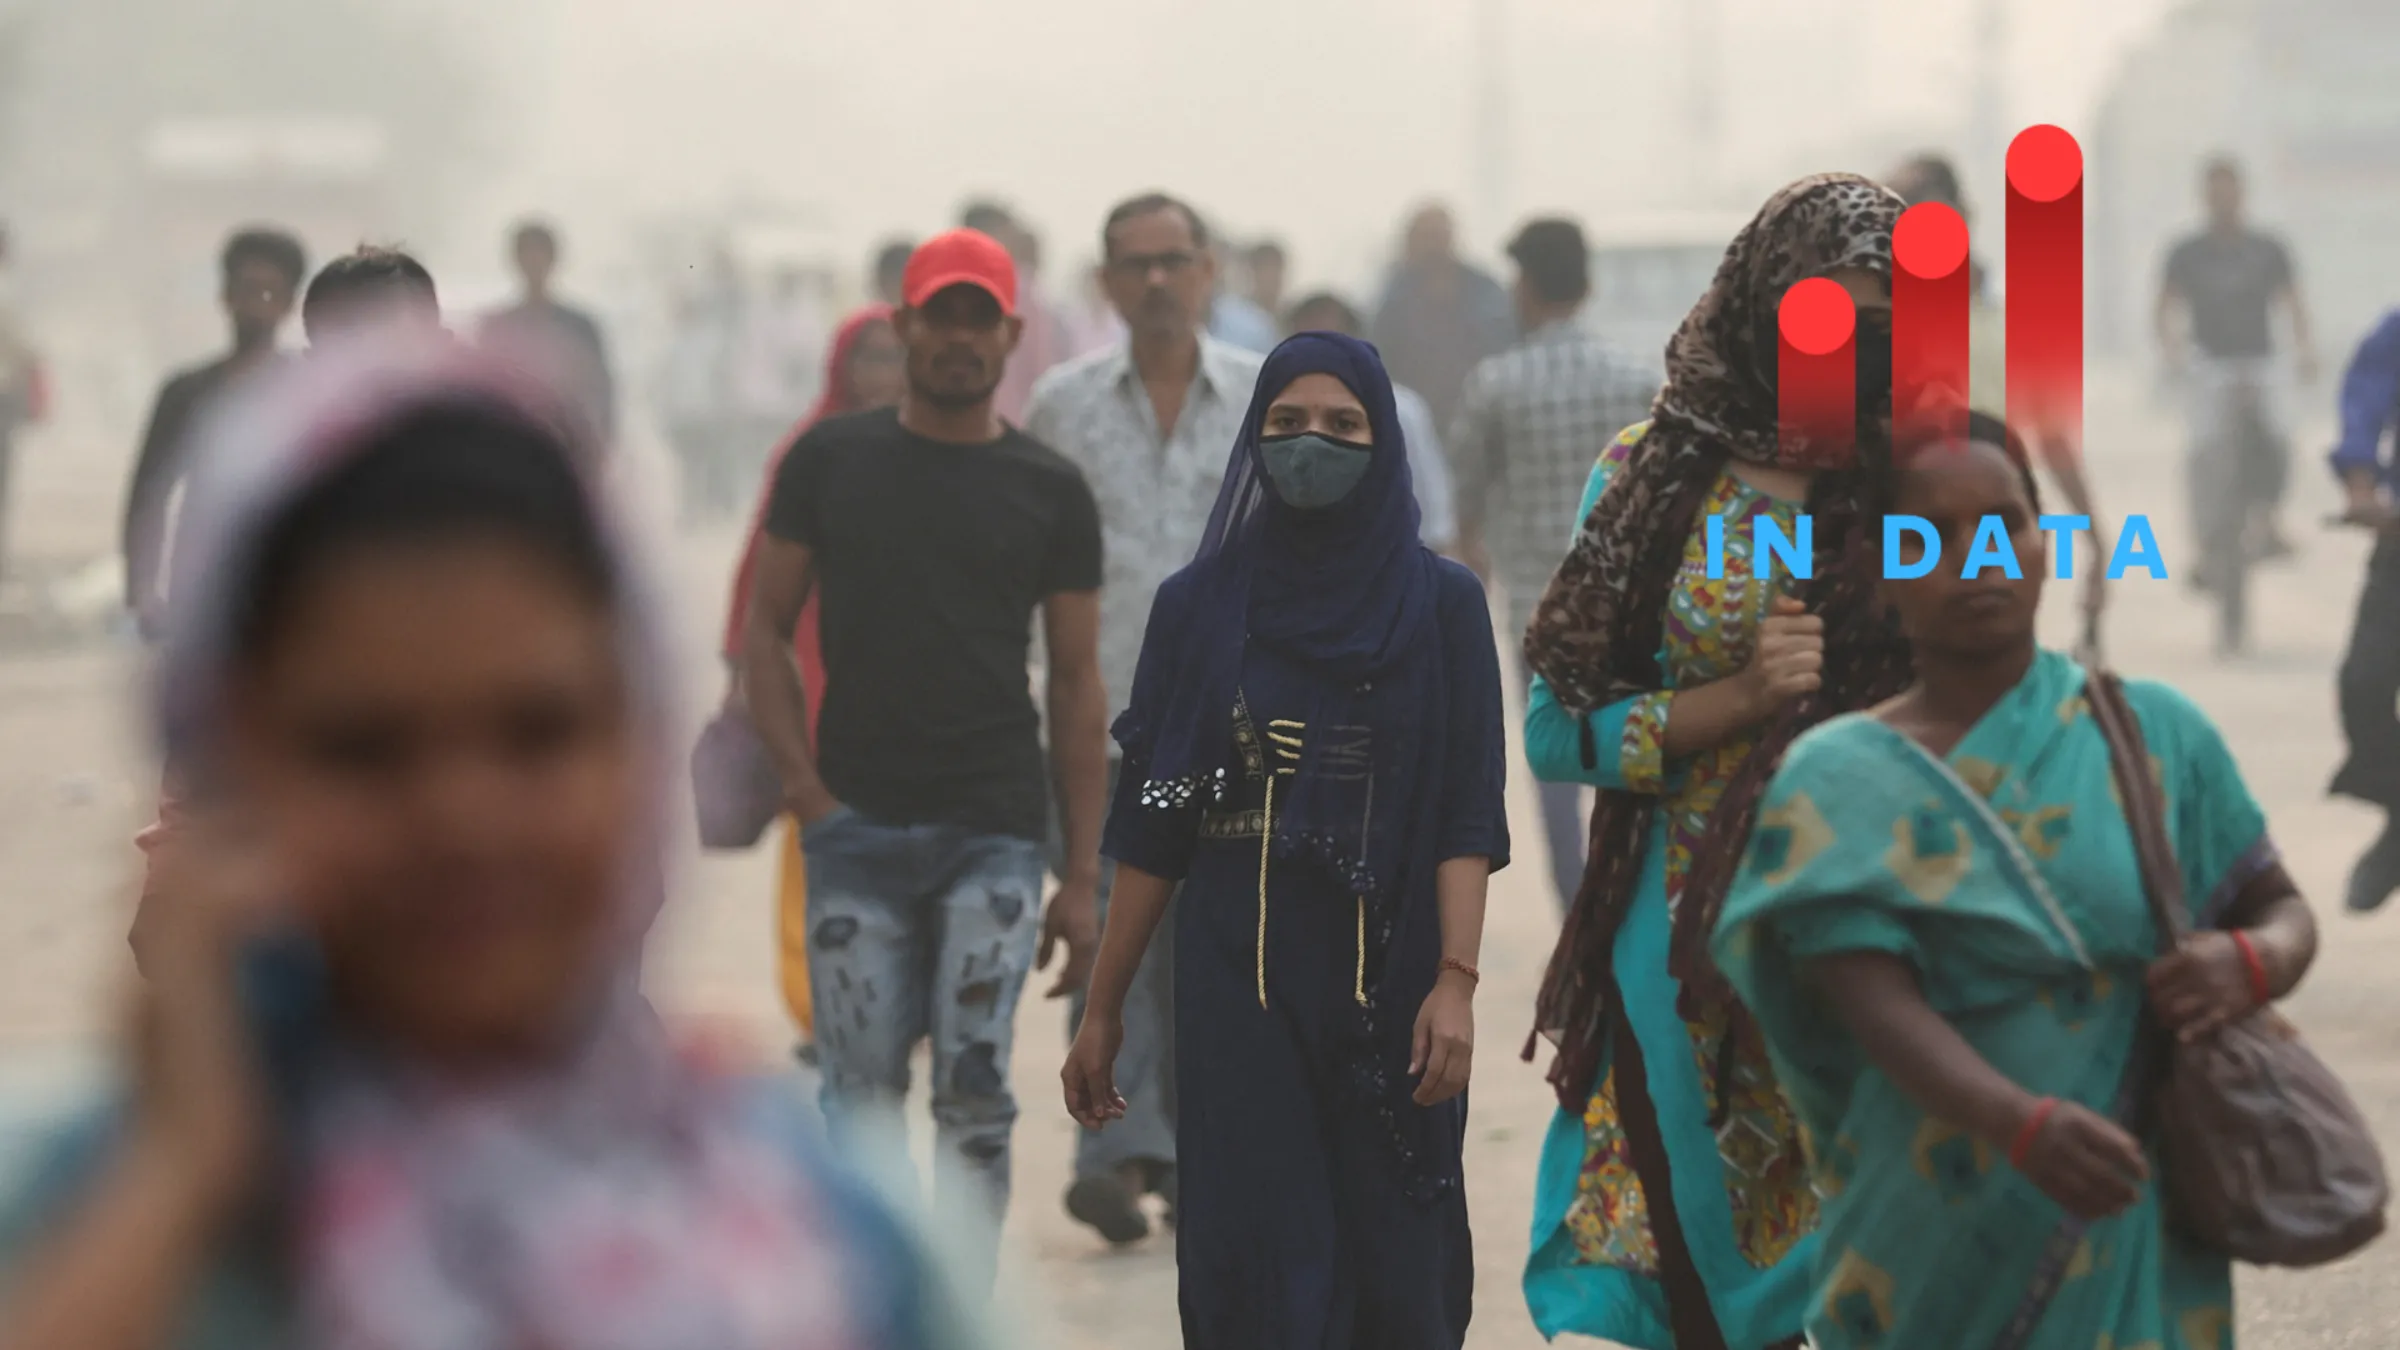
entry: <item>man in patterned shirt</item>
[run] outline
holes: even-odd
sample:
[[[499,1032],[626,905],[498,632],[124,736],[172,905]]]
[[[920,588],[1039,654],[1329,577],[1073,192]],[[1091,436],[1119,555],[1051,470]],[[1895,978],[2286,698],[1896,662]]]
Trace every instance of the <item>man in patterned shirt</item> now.
[[[1107,348],[1053,369],[1033,389],[1025,430],[1081,467],[1097,498],[1104,541],[1100,665],[1114,712],[1125,707],[1157,587],[1196,554],[1264,358],[1205,335],[1218,277],[1207,228],[1194,210],[1172,197],[1149,193],[1114,208],[1104,225],[1101,276],[1109,300],[1126,325],[1126,335]],[[1142,965],[1126,1003],[1116,1082],[1127,1103],[1126,1115],[1105,1132],[1081,1131],[1067,1211],[1115,1244],[1136,1242],[1150,1231],[1139,1202],[1146,1192],[1164,1196],[1172,1223],[1175,1161],[1172,972],[1174,921],[1170,912]],[[1103,916],[1113,869],[1104,865],[1099,893]],[[1083,1017],[1082,993],[1072,1005],[1073,1024]],[[1111,797],[1120,763],[1111,759]]]
[[[1451,440],[1460,554],[1487,582],[1506,590],[1510,649],[1531,624],[1534,610],[1578,523],[1573,517],[1595,461],[1619,431],[1648,416],[1658,381],[1614,352],[1576,321],[1589,292],[1589,255],[1580,226],[1567,219],[1538,219],[1526,225],[1508,248],[1518,272],[1513,293],[1524,337],[1511,349],[1482,362],[1467,380]],[[1584,833],[1579,785],[1541,784],[1543,818],[1561,905],[1571,901],[1582,876]],[[1520,664],[1520,691],[1529,681]]]

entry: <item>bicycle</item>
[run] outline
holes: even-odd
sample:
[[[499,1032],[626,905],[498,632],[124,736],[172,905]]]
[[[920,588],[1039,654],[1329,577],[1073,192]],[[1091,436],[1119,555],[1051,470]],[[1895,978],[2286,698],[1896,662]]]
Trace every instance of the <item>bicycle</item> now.
[[[2266,370],[2259,363],[2228,363],[2204,369],[2200,419],[2194,430],[2187,475],[2200,554],[2197,585],[2216,601],[2219,656],[2239,655],[2248,645],[2248,574],[2266,552],[2256,531],[2277,497],[2285,467],[2283,445],[2267,412]]]

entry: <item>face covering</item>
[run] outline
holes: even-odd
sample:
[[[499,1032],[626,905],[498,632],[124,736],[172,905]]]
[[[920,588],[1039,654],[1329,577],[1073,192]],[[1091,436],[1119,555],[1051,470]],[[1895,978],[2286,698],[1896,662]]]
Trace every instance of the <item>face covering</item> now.
[[[1342,442],[1312,433],[1262,439],[1260,448],[1265,470],[1276,493],[1289,507],[1304,510],[1322,509],[1338,504],[1356,489],[1372,464],[1373,448]]]
[[[1854,337],[1856,414],[1862,425],[1888,414],[1892,410],[1893,391],[1892,387],[1893,373],[1892,334],[1888,315],[1867,316],[1861,315]]]

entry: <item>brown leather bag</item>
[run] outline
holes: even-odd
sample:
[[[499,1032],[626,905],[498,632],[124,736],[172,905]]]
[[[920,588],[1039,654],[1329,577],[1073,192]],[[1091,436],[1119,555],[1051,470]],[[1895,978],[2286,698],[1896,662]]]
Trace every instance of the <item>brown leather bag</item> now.
[[[2303,1044],[2296,1029],[2271,1009],[2260,1009],[2197,1043],[2172,1042],[2161,1057],[2163,1076],[2152,1104],[2164,1150],[2164,1190],[2170,1215],[2195,1238],[2238,1261],[2263,1266],[2309,1267],[2337,1260],[2364,1247],[2383,1232],[2389,1184],[2372,1131],[2332,1070]],[[2190,932],[2186,894],[2166,824],[2163,797],[2136,717],[2114,675],[2092,670],[2087,680],[2087,701],[2106,740],[2164,953],[2175,951]]]

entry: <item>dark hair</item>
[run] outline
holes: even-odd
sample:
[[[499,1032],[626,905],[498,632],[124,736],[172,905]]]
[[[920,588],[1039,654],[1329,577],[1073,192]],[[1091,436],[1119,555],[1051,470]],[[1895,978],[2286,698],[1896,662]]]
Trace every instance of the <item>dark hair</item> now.
[[[917,245],[913,241],[895,238],[886,242],[878,249],[874,259],[874,276],[878,283],[889,281],[896,282],[904,273]]]
[[[1278,265],[1285,264],[1288,260],[1285,249],[1279,241],[1268,239],[1255,244],[1248,250],[1248,260],[1254,267],[1262,262]]]
[[[2203,163],[2203,179],[2212,178],[2222,175],[2239,182],[2243,179],[2243,171],[2237,159],[2231,153],[2221,152],[2209,156]]]
[[[1897,435],[1893,451],[1896,496],[1898,479],[1918,467],[1923,457],[1944,447],[1955,447],[1962,443],[1988,445],[2001,450],[2018,471],[2029,502],[2038,514],[2042,507],[2042,495],[2029,448],[2019,434],[2000,417],[1979,411],[1969,411],[1962,435],[1947,429],[1925,429]]]
[[[424,266],[408,254],[394,247],[365,245],[328,263],[309,284],[302,306],[303,328],[313,342],[324,332],[327,320],[336,312],[366,298],[415,294],[438,311],[439,301],[434,279]]]
[[[997,202],[987,199],[977,199],[969,202],[961,210],[959,221],[961,227],[979,231],[996,237],[1017,224],[1014,214]]]
[[[556,229],[545,221],[529,220],[518,225],[512,234],[512,247],[520,250],[530,245],[539,245],[555,255],[560,251],[560,241]]]
[[[1113,233],[1118,226],[1130,220],[1164,211],[1180,212],[1186,219],[1196,248],[1205,251],[1211,247],[1211,237],[1206,223],[1197,211],[1182,200],[1161,192],[1149,192],[1124,200],[1111,209],[1104,221],[1102,233],[1102,258],[1113,257]]]
[[[1961,177],[1952,161],[1939,153],[1928,152],[1915,156],[1905,164],[1904,172],[1913,180],[1904,200],[1911,206],[1931,201],[1948,205],[1963,212],[1965,203]]]
[[[1304,316],[1314,311],[1329,310],[1338,316],[1336,330],[1352,336],[1358,336],[1364,332],[1364,319],[1360,312],[1341,296],[1329,291],[1321,291],[1307,295],[1286,308],[1284,327],[1289,332],[1302,331],[1305,321]]]
[[[1534,294],[1550,304],[1580,303],[1589,293],[1589,250],[1581,229],[1574,221],[1562,218],[1543,218],[1526,223],[1508,247],[1508,254],[1517,265]]]
[[[226,241],[220,256],[221,276],[229,285],[242,267],[255,262],[273,267],[296,289],[307,276],[305,251],[299,240],[285,231],[268,227],[249,227],[236,232]]]
[[[621,578],[567,446],[554,435],[523,417],[479,402],[434,403],[384,426],[276,517],[245,552],[237,583],[232,652],[237,662],[254,662],[270,652],[301,590],[332,563],[355,549],[480,537],[505,538],[537,554],[594,604],[614,610]]]

